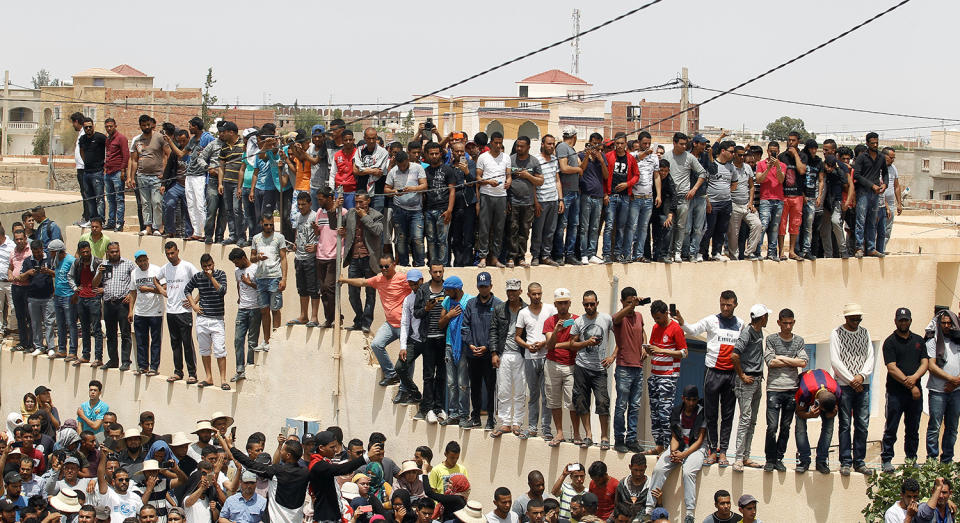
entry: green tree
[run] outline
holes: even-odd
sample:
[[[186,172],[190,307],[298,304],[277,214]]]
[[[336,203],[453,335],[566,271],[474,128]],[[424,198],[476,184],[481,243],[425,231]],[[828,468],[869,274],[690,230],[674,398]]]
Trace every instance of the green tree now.
[[[32,77],[32,83],[34,90],[44,86],[59,86],[64,84],[59,79],[53,78],[47,70],[42,68],[37,74]]]
[[[762,134],[765,139],[770,140],[785,141],[791,131],[795,131],[799,133],[801,143],[811,138],[815,139],[816,135],[807,131],[805,128],[803,119],[793,118],[787,116],[783,116],[768,124]]]
[[[395,140],[405,145],[412,139],[414,133],[414,119],[412,110],[409,110],[402,122],[401,127],[395,134]]]
[[[318,111],[311,109],[299,109],[294,115],[294,119],[295,129],[301,129],[309,134],[313,126],[318,124],[326,126],[326,122],[325,121]]]
[[[43,126],[36,131],[32,139],[33,155],[37,155],[41,156],[49,154],[50,140],[50,130],[48,126]]]
[[[209,67],[206,76],[203,89],[201,103],[201,112],[200,116],[204,123],[204,129],[207,129],[216,119],[222,115],[222,111],[217,111],[211,108],[217,103],[218,98],[209,91],[216,82],[213,76],[212,67]]]
[[[894,473],[874,474],[868,478],[866,495],[870,502],[862,511],[867,523],[879,523],[883,521],[885,511],[894,503],[900,501],[900,489],[904,479],[911,477],[917,480],[921,488],[920,497],[925,500],[929,495],[937,477],[942,477],[950,480],[953,485],[958,485],[960,480],[960,464],[954,463],[941,463],[937,460],[927,460],[924,464],[904,465],[897,467]]]

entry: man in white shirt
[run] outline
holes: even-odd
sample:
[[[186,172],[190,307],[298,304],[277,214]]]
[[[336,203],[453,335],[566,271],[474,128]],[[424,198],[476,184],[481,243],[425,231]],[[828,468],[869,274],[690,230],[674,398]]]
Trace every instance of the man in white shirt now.
[[[478,182],[480,206],[478,215],[479,231],[477,246],[479,261],[478,267],[483,268],[489,263],[499,268],[506,267],[497,257],[500,253],[506,214],[507,192],[511,184],[511,158],[503,152],[503,135],[499,132],[495,132],[490,135],[489,151],[478,156],[476,173]]]
[[[245,364],[254,365],[254,350],[258,342],[260,329],[261,313],[259,306],[256,279],[257,265],[250,262],[242,248],[234,248],[229,255],[229,260],[236,266],[235,274],[238,296],[238,305],[234,337],[236,369],[236,374],[230,381],[235,382],[245,379]],[[246,342],[246,350],[243,348]]]
[[[877,251],[884,252],[886,245],[889,241],[895,216],[899,216],[902,212],[902,186],[899,180],[898,171],[894,164],[896,153],[893,148],[885,147],[882,152],[885,156],[888,173],[888,183],[883,195],[883,200],[878,210],[877,241]]]
[[[159,287],[164,283],[164,277],[160,268],[150,263],[147,253],[142,249],[135,253],[136,266],[131,273],[130,300],[128,322],[132,323],[137,345],[137,374],[156,375],[159,369],[161,353],[161,331],[165,304]]]
[[[552,266],[559,266],[551,257],[554,236],[559,215],[564,212],[563,193],[558,162],[555,153],[556,138],[548,134],[541,139],[541,152],[535,159],[539,160],[543,183],[536,188],[536,198],[534,204],[534,212],[535,216],[531,232],[531,265],[535,266],[541,263]]]
[[[914,478],[908,477],[903,480],[900,491],[901,499],[888,508],[884,515],[884,523],[904,523],[916,521],[916,517],[919,509],[919,493],[920,487],[918,481]]]
[[[412,292],[404,298],[401,311],[401,321],[399,341],[400,345],[399,360],[395,366],[400,380],[404,387],[399,390],[393,401],[396,404],[404,403],[417,404],[422,400],[422,395],[412,378],[412,367],[422,350],[420,335],[420,325],[421,319],[414,316],[414,306],[417,291],[423,282],[422,272],[418,269],[409,269],[406,274],[407,282]]]
[[[869,384],[875,361],[875,352],[868,330],[861,325],[863,310],[857,303],[849,303],[844,306],[843,315],[845,322],[830,333],[830,356],[833,375],[842,392],[839,396],[839,455],[841,466],[841,475],[850,476],[851,464],[856,471],[868,476],[873,472],[865,463],[868,425],[870,416],[869,393]],[[852,450],[851,454],[851,435],[853,435]]]
[[[168,263],[163,266],[161,270],[165,283],[161,284],[159,279],[155,279],[155,284],[160,287],[161,293],[166,299],[167,321],[174,361],[174,374],[168,378],[168,382],[173,382],[184,378],[183,367],[185,358],[188,375],[187,384],[193,384],[197,383],[195,354],[193,342],[193,315],[191,309],[186,308],[183,304],[185,300],[184,287],[198,271],[195,266],[179,257],[179,249],[176,243],[169,240],[165,245],[165,253]]]
[[[141,494],[130,490],[131,480],[129,472],[122,467],[113,473],[112,486],[106,475],[106,464],[108,460],[104,458],[100,460],[97,472],[97,480],[99,499],[100,503],[110,508],[111,512],[110,523],[122,523],[127,518],[136,516],[143,504]],[[112,451],[104,446],[101,450],[105,456]]]
[[[542,287],[538,282],[532,282],[528,286],[529,305],[519,312],[515,330],[516,343],[524,349],[524,373],[529,392],[527,411],[529,427],[527,437],[537,437],[539,419],[542,430],[542,436],[544,440],[552,439],[550,424],[552,411],[548,408],[545,390],[545,379],[544,368],[546,351],[544,346],[545,338],[543,331],[544,321],[558,312],[552,304],[543,304],[542,299]]]

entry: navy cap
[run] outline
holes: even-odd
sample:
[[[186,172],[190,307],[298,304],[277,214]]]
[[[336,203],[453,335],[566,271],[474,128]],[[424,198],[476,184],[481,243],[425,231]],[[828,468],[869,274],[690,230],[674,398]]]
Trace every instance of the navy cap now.
[[[484,286],[492,286],[492,278],[490,272],[482,272],[477,275],[477,281],[476,285],[479,287]]]
[[[911,311],[908,308],[903,307],[896,309],[895,318],[895,322],[903,319],[912,319]]]
[[[701,134],[698,133],[693,137],[692,142],[695,143],[709,143],[709,140]]]

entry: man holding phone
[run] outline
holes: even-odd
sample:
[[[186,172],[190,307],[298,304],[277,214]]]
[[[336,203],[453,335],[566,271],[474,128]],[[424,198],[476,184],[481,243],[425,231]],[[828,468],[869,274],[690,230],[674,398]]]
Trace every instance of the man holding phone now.
[[[569,411],[574,430],[574,439],[579,440],[579,423],[571,401],[574,382],[573,374],[576,352],[572,347],[570,331],[577,316],[570,313],[572,295],[567,288],[557,288],[554,292],[554,305],[557,312],[543,323],[545,362],[545,389],[547,400],[547,407],[551,410],[556,432],[554,437],[548,444],[552,447],[558,447],[564,440],[563,427],[563,409]]]
[[[679,377],[681,360],[687,356],[687,345],[685,336],[679,324],[670,317],[676,315],[675,303],[669,306],[660,299],[651,303],[650,312],[654,322],[650,337],[650,344],[643,346],[645,352],[651,359],[648,383],[648,398],[651,416],[651,431],[657,448],[646,453],[654,456],[662,453],[670,443],[671,434],[669,430],[670,414],[674,405],[674,398]]]
[[[647,355],[642,346],[647,342],[642,315],[636,311],[636,307],[650,302],[649,298],[640,299],[634,287],[625,287],[621,292],[621,302],[622,308],[613,315],[613,328],[616,344],[614,351],[606,360],[616,361],[615,379],[617,394],[614,416],[614,425],[615,451],[620,452],[642,452],[638,439],[637,428],[643,388],[643,363]]]
[[[598,312],[598,297],[594,291],[588,290],[583,295],[582,304],[586,312],[576,320],[571,330],[573,338],[573,347],[577,352],[574,373],[573,405],[584,427],[586,437],[580,444],[581,448],[588,448],[593,445],[590,415],[590,395],[595,396],[595,410],[600,419],[601,437],[600,450],[609,450],[609,394],[607,388],[607,369],[613,362],[613,357],[605,357],[609,333],[613,326],[613,320],[609,314]]]

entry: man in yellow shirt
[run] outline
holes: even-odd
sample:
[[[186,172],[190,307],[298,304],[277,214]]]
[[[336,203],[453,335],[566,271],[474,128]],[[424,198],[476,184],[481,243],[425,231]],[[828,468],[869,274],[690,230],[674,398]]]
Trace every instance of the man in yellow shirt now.
[[[433,467],[429,475],[429,483],[435,492],[444,492],[445,483],[450,476],[456,474],[462,474],[467,477],[467,470],[465,466],[458,463],[461,450],[460,445],[455,441],[451,441],[446,444],[444,454],[445,460],[441,463]]]
[[[107,247],[110,242],[110,238],[103,233],[102,217],[92,217],[90,220],[90,231],[81,235],[79,241],[86,241],[90,244],[92,256],[101,259],[105,259]]]

